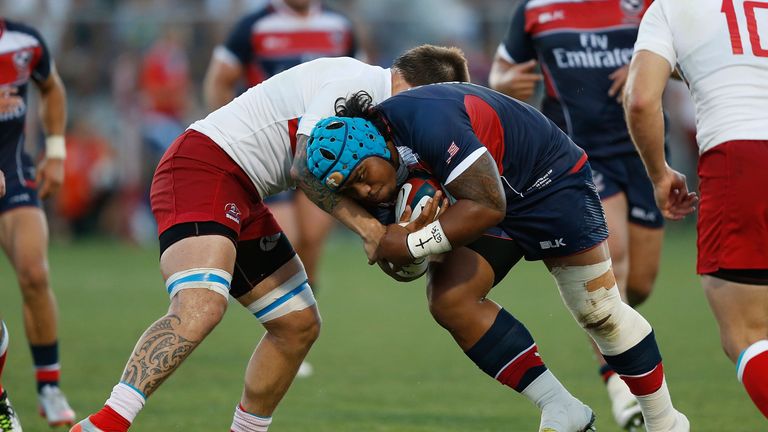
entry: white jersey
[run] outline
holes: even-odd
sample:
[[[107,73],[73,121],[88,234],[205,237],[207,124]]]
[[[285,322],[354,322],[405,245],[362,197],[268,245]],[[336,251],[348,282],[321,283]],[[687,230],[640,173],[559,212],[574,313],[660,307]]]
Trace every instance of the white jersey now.
[[[688,83],[696,109],[697,140],[701,153],[727,141],[736,140],[768,140],[768,8],[768,4],[742,0],[656,0],[644,14],[634,51],[648,50],[665,58],[674,70],[676,63]]]
[[[362,90],[370,94],[376,104],[391,96],[391,73],[389,69],[369,65],[348,57],[322,58],[299,65],[280,73],[253,87],[229,103],[188,127],[206,135],[221,147],[248,175],[262,198],[281,192],[293,186],[290,174],[297,134],[308,135],[320,119],[334,115],[334,104],[336,100]]]

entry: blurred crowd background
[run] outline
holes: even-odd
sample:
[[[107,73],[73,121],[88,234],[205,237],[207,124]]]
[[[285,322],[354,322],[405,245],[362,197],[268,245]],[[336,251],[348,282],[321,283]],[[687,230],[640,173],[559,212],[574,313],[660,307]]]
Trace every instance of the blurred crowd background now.
[[[140,244],[152,244],[156,238],[154,222],[148,207],[148,186],[156,163],[164,150],[187,125],[207,114],[202,99],[201,85],[214,47],[225,40],[235,21],[264,4],[266,0],[5,0],[0,3],[0,15],[32,25],[40,31],[48,44],[67,89],[69,115],[67,139],[67,175],[62,193],[46,206],[55,238],[63,239],[105,235]],[[468,58],[473,82],[485,85],[493,56],[519,0],[324,0],[326,4],[346,14],[355,22],[363,60],[387,67],[394,57],[406,49],[424,43],[459,46]],[[679,82],[667,90],[666,105],[670,120],[671,157],[678,166],[691,170],[695,164],[696,150],[693,141],[693,114],[686,90]],[[27,144],[35,155],[42,139],[37,115],[28,115],[29,138]]]

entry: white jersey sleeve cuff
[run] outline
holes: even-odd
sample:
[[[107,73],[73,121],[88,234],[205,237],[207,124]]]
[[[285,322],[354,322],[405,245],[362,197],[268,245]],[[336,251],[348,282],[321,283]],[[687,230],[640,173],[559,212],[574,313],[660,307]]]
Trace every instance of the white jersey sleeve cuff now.
[[[501,58],[509,63],[517,63],[512,57],[504,44],[502,43],[497,47],[496,54]]]
[[[446,180],[444,184],[447,185],[458,177],[472,165],[476,161],[484,154],[488,152],[486,148],[482,147],[477,149],[464,159],[451,171]]]
[[[650,41],[643,41],[645,42],[635,44],[634,52],[636,53],[643,50],[648,51],[660,56],[666,60],[670,66],[671,71],[674,71],[676,66],[676,56],[674,52],[669,52],[669,49],[664,45],[659,44],[655,44]]]
[[[224,46],[220,45],[214,48],[213,55],[214,59],[230,65],[238,67],[241,66],[241,63],[237,56]]]

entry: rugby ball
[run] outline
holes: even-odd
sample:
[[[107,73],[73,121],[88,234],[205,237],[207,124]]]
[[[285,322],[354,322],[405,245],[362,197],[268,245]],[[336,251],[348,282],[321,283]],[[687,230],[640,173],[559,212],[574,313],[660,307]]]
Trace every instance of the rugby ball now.
[[[429,199],[433,197],[438,190],[441,190],[439,183],[427,173],[423,172],[415,172],[403,185],[400,190],[397,197],[395,209],[396,222],[400,222],[401,217],[407,206],[411,206],[412,212],[409,222],[415,220],[422,212]],[[402,267],[399,271],[395,272],[402,280],[407,281],[415,280],[420,277],[426,272],[429,262],[428,257],[422,257],[410,264]]]

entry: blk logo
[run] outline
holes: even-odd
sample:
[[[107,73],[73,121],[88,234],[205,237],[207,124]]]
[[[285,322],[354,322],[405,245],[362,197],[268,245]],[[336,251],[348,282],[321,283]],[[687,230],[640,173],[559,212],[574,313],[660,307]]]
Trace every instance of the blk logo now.
[[[563,238],[558,238],[560,239],[550,240],[540,242],[540,247],[544,250],[563,247],[566,246],[566,245]]]

